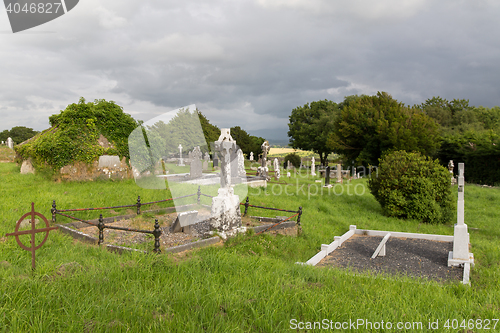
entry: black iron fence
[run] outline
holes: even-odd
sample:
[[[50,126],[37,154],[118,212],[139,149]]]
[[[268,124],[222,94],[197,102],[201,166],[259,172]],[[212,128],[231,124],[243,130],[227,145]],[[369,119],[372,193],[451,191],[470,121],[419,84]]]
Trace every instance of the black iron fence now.
[[[245,217],[248,213],[248,208],[251,207],[270,210],[281,211],[285,212],[296,213],[295,214],[289,217],[284,220],[280,221],[266,229],[261,231],[256,234],[259,234],[265,232],[271,229],[284,222],[288,221],[293,218],[297,216],[297,226],[300,232],[301,226],[300,221],[302,213],[302,207],[299,207],[298,211],[288,210],[276,208],[262,206],[252,205],[249,204],[249,197],[247,196],[245,203],[240,203],[240,205],[244,205],[245,207],[244,215]]]
[[[200,205],[201,196],[212,198],[214,197],[200,192],[201,188],[199,185],[197,193],[181,196],[174,198],[142,203],[139,195],[135,204],[115,206],[105,207],[79,208],[73,209],[57,209],[56,202],[57,201],[53,200],[51,211],[52,215],[52,223],[56,223],[56,216],[59,215],[97,227],[99,231],[98,245],[102,244],[104,241],[104,229],[109,229],[140,233],[151,234],[155,237],[154,246],[154,253],[160,253],[160,238],[162,233],[157,219],[155,219],[154,230],[144,230],[124,227],[120,227],[104,224],[104,220],[101,213],[97,223],[72,216],[64,213],[67,212],[88,211],[136,207],[136,213],[137,215],[141,214],[141,207],[144,206],[190,197],[197,196],[197,204]],[[299,207],[298,211],[288,210],[276,208],[253,205],[249,205],[249,197],[247,196],[245,203],[240,203],[240,205],[245,205],[244,216],[247,215],[249,207],[286,212],[295,213],[295,214],[256,234],[259,234],[267,231],[282,223],[291,219],[297,216],[297,223],[299,230],[301,229],[300,221],[302,213],[302,207]]]

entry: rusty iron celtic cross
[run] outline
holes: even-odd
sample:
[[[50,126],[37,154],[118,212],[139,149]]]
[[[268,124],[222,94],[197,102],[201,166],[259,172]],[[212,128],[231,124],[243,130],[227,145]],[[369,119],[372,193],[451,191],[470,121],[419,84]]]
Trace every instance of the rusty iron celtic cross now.
[[[46,241],[48,237],[49,231],[57,229],[59,227],[49,227],[49,224],[47,220],[41,213],[35,212],[34,208],[34,204],[32,201],[31,206],[31,211],[23,215],[19,220],[16,225],[14,233],[9,233],[4,236],[15,236],[17,242],[20,247],[26,250],[31,252],[32,260],[32,269],[35,270],[35,251],[41,247]],[[23,231],[18,231],[22,221],[29,216],[31,216],[31,229]],[[26,246],[20,241],[19,236],[22,235],[26,235],[31,233],[31,246],[29,247]],[[45,222],[46,228],[36,229],[35,226],[35,216],[39,217]],[[46,232],[45,236],[43,240],[39,245],[35,246],[35,233]]]

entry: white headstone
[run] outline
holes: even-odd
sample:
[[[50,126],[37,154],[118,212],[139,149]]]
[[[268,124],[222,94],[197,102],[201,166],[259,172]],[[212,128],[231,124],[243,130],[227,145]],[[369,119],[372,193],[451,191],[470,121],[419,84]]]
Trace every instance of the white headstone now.
[[[315,160],[314,155],[311,159],[311,174],[312,176],[316,176],[315,169]]]
[[[337,175],[337,182],[342,182],[342,168],[341,164],[337,164],[336,177]]]
[[[243,153],[241,149],[238,149],[237,153],[238,155],[238,176],[241,177],[245,177],[246,175],[246,173],[244,163],[244,157]]]
[[[181,144],[180,143],[178,147],[179,151],[179,161],[178,166],[185,166],[184,161],[183,163],[182,152],[182,148],[183,148]]]
[[[473,264],[473,257],[471,253],[469,253],[469,234],[467,230],[467,226],[464,222],[464,163],[459,163],[458,188],[457,215],[457,222],[454,227],[453,251],[449,255],[448,266],[468,263]]]
[[[280,177],[280,173],[279,162],[277,158],[275,158],[273,163],[275,175],[275,177],[278,181]]]
[[[210,157],[207,151],[204,156],[203,166],[203,170],[208,170],[208,166],[210,161]]]
[[[190,173],[190,177],[191,179],[195,178],[199,178],[202,177],[202,161],[201,163],[202,154],[199,146],[198,146],[193,149],[193,150],[191,154]]]
[[[250,156],[249,160],[252,161],[254,160],[254,157],[253,152],[250,152]]]
[[[13,149],[14,143],[11,137],[8,137],[7,140],[7,146],[11,149]]]

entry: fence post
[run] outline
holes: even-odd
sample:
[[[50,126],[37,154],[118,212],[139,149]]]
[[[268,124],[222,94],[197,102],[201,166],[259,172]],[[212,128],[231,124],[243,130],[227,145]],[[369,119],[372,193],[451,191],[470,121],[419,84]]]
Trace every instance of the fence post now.
[[[56,210],[57,212],[56,206],[56,202],[57,201],[53,200],[51,211],[52,215],[52,223],[56,223]]]
[[[249,197],[247,196],[245,204],[245,207],[244,216],[248,215],[247,214],[247,212],[249,204]]]
[[[160,244],[160,237],[162,233],[159,226],[158,219],[155,219],[155,222],[153,234],[155,237],[154,248],[153,252],[157,253],[161,253]]]
[[[137,204],[137,215],[141,214],[140,207],[141,209],[141,203],[140,196],[138,196],[137,202],[136,206]]]
[[[197,204],[200,205],[201,190],[201,186],[198,187],[197,196]]]
[[[103,231],[105,226],[103,222],[103,218],[101,213],[100,215],[97,227],[98,227],[99,231],[99,236],[98,245],[102,244],[104,241]]]
[[[302,207],[299,207],[297,221],[298,229],[297,227],[298,231],[298,234],[301,234],[302,232],[302,230],[300,222],[301,217],[302,213]]]

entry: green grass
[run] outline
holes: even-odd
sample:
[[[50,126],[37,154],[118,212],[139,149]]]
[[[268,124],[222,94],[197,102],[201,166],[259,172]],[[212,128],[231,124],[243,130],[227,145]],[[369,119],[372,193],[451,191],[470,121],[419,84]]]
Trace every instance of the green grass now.
[[[356,187],[359,194],[366,181],[358,180],[335,188],[337,194],[323,190],[323,195],[313,179],[291,177],[286,185],[271,185],[266,189],[249,189],[250,203],[293,210],[303,207],[302,225],[303,233],[300,237],[263,235],[255,236],[240,236],[221,247],[206,248],[180,255],[164,254],[160,255],[131,253],[116,255],[96,246],[80,243],[57,231],[51,233],[45,245],[37,251],[37,269],[32,275],[30,253],[19,248],[13,237],[0,238],[0,332],[201,332],[271,332],[290,331],[290,320],[304,321],[345,321],[360,319],[376,322],[422,322],[424,327],[438,319],[441,330],[446,319],[494,319],[500,317],[500,295],[498,283],[500,277],[499,220],[500,214],[496,204],[500,199],[500,189],[469,185],[465,187],[465,219],[470,229],[471,250],[476,258],[476,265],[472,271],[470,288],[457,283],[440,283],[413,279],[353,274],[340,270],[296,265],[297,261],[304,262],[317,253],[322,243],[330,243],[334,236],[344,234],[352,223],[359,228],[452,235],[452,225],[428,225],[412,220],[400,220],[382,216],[380,206],[367,189],[363,195],[351,195]],[[121,205],[135,202],[139,194],[143,202],[160,200],[170,196],[168,190],[146,190],[138,187],[132,180],[64,183],[51,182],[37,175],[20,175],[18,166],[12,163],[0,163],[0,236],[12,231],[18,219],[30,209],[30,203],[35,201],[35,209],[50,219],[51,202],[55,199],[59,208]],[[274,217],[285,213],[250,208],[249,214]],[[83,218],[95,218],[96,211],[77,215]]]

